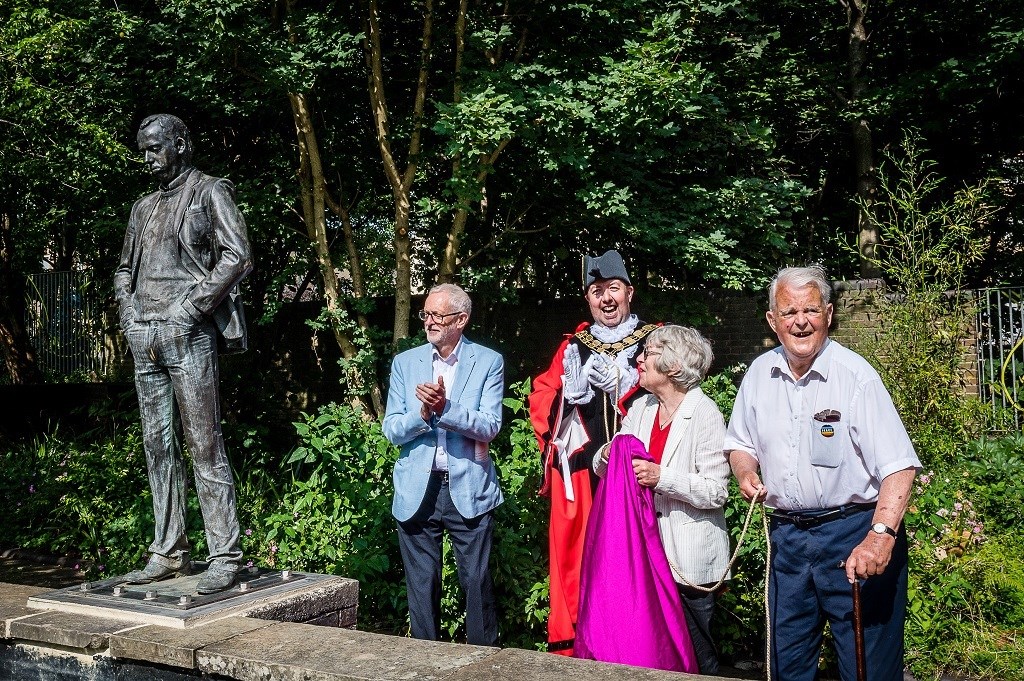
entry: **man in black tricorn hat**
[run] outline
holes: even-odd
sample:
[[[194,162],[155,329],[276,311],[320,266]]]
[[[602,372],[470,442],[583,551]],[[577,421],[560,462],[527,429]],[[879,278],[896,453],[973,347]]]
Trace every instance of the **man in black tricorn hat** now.
[[[559,347],[548,370],[536,379],[529,399],[531,419],[542,455],[544,482],[541,492],[551,496],[549,534],[551,607],[548,625],[548,651],[571,656],[575,637],[579,595],[579,577],[585,530],[597,480],[591,469],[595,453],[611,439],[628,407],[639,394],[636,361],[647,335],[657,327],[641,321],[629,310],[634,291],[621,255],[612,249],[599,257],[584,257],[584,292],[594,323],[583,322]]]
[[[230,181],[205,175],[191,165],[192,146],[187,128],[178,117],[160,113],[142,121],[136,141],[152,174],[160,181],[159,190],[138,200],[133,206],[114,283],[121,325],[133,355],[143,437],[155,518],[155,536],[146,568],[126,574],[124,582],[143,584],[188,574],[191,568],[186,527],[186,480],[181,447],[182,434],[193,463],[195,481],[205,526],[209,565],[196,587],[200,593],[216,593],[233,585],[242,560],[234,483],[220,426],[218,354],[244,351],[247,339],[245,321],[236,286],[253,269],[245,223],[234,202],[234,190]]]

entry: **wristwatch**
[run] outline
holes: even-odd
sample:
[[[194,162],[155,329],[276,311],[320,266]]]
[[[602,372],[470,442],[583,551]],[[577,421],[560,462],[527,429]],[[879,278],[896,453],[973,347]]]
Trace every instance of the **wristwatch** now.
[[[880,534],[887,534],[895,538],[897,534],[896,530],[884,524],[884,523],[879,522],[875,523],[871,526],[871,531]]]

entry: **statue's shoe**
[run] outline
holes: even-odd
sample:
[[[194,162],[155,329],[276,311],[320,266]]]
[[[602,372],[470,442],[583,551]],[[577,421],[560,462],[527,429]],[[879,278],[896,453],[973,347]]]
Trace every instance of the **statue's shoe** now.
[[[206,571],[199,580],[197,587],[198,594],[209,594],[221,592],[229,588],[235,583],[238,572],[238,568],[217,565],[219,564],[213,563]]]
[[[152,558],[143,569],[130,572],[123,577],[123,582],[130,584],[146,584],[167,579],[186,576],[191,573],[191,562],[186,558],[179,567],[173,567],[156,562]]]

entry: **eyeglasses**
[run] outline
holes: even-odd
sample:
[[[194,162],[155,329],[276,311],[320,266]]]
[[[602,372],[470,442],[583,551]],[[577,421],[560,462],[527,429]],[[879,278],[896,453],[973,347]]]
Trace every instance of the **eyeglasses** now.
[[[445,313],[429,312],[425,310],[420,310],[418,313],[418,318],[422,321],[426,321],[430,318],[439,323],[443,323],[446,317],[454,316],[462,313],[457,311],[455,312]]]
[[[653,352],[648,350],[645,348],[641,353],[645,358],[652,357],[660,356],[663,352]]]

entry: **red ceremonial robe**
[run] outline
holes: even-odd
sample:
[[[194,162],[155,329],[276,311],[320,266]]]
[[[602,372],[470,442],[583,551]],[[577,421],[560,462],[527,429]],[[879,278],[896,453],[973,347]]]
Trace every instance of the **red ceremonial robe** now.
[[[645,392],[634,387],[616,406],[604,392],[596,389],[594,398],[586,405],[570,405],[562,399],[563,356],[570,342],[577,345],[584,364],[594,350],[584,342],[590,323],[581,323],[573,335],[567,336],[556,352],[548,369],[534,380],[529,402],[531,420],[541,453],[544,474],[541,493],[551,497],[549,533],[550,611],[548,625],[548,648],[550,652],[571,656],[578,613],[580,568],[587,525],[597,479],[592,470],[593,455],[614,435],[621,417],[634,399]],[[628,363],[633,366],[648,333],[656,327],[639,321],[635,332],[625,339],[620,346],[640,345]]]

